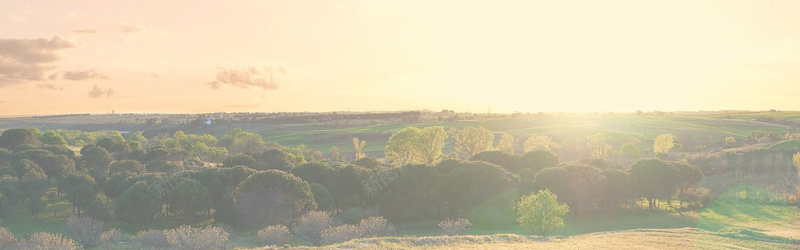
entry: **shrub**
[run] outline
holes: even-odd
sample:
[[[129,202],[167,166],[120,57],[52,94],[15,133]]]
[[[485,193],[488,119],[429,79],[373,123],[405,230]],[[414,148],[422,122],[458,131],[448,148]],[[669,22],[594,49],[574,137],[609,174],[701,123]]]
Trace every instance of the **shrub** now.
[[[289,231],[287,227],[283,225],[272,225],[258,231],[258,238],[263,242],[271,246],[278,246],[287,244],[291,241],[292,235]]]
[[[521,200],[517,205],[518,221],[520,225],[531,230],[536,234],[545,236],[554,231],[564,226],[564,216],[570,211],[566,204],[559,204],[556,195],[549,191],[549,188],[534,194],[523,196]]]
[[[111,217],[110,216],[108,209],[99,198],[96,198],[93,202],[88,205],[84,210],[86,215],[102,220],[105,220]]]
[[[321,232],[329,227],[333,224],[333,220],[328,212],[318,211],[311,211],[301,216],[297,223],[293,226],[293,230],[296,236],[309,241],[312,245],[319,246],[322,242]]]
[[[697,188],[696,191],[696,195],[698,199],[698,201],[702,207],[706,207],[710,203],[711,199],[710,194],[710,190],[706,188]]]
[[[17,243],[17,242],[14,235],[9,231],[5,228],[0,227],[0,249],[12,249]]]
[[[32,235],[30,239],[24,240],[20,240],[17,245],[15,249],[26,250],[56,249],[60,250],[65,249],[78,249],[78,244],[74,241],[70,239],[65,238],[59,234],[53,234],[45,232],[39,232]]]
[[[72,215],[67,221],[67,227],[68,233],[82,245],[87,248],[93,247],[98,245],[100,237],[103,232],[103,222],[99,220],[92,217],[87,216],[79,217]]]
[[[394,226],[388,223],[386,219],[381,216],[371,217],[362,220],[359,226],[363,233],[363,237],[369,238],[376,237],[381,237],[390,236],[394,234],[395,230]]]
[[[350,208],[341,213],[341,219],[345,222],[343,223],[352,224],[356,224],[360,222],[361,220],[365,218],[363,209],[359,208]]]
[[[455,221],[448,219],[439,223],[439,226],[447,235],[452,236],[458,235],[463,231],[467,229],[471,226],[471,224],[468,219],[463,218],[461,218]]]
[[[322,231],[321,235],[325,244],[334,244],[348,241],[354,239],[360,238],[363,234],[363,231],[358,226],[347,224],[336,227],[331,227]]]
[[[156,230],[148,230],[139,232],[133,240],[133,243],[139,248],[147,248],[158,249],[165,248],[169,247],[169,243],[167,240],[166,235],[164,231]]]
[[[100,236],[99,240],[98,245],[104,248],[108,248],[110,245],[115,244],[119,242],[121,238],[121,233],[119,229],[117,228],[112,228],[107,231],[101,235]]]
[[[217,227],[208,226],[204,228],[193,228],[187,225],[184,225],[178,228],[167,230],[164,233],[170,246],[177,249],[225,249],[228,241],[228,233]]]

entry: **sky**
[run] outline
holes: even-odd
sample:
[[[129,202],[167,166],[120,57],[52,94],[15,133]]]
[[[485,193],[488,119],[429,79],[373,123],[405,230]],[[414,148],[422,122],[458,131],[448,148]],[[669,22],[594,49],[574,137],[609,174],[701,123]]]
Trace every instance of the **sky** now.
[[[90,113],[162,113],[349,111],[448,110],[472,112],[602,112],[732,110],[800,110],[800,1],[795,0],[559,1],[357,1],[304,1],[241,0],[175,1],[0,0],[0,116]]]

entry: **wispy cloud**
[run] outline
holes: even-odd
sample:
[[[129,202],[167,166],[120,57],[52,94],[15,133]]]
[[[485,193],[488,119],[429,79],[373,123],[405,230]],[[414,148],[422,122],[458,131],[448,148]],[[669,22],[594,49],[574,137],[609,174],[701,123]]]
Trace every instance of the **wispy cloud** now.
[[[2,87],[26,81],[35,81],[44,80],[44,76],[46,72],[56,68],[53,64],[61,59],[57,52],[64,49],[71,48],[77,46],[73,42],[57,36],[49,40],[44,38],[32,39],[0,39],[0,87]]]
[[[40,84],[35,87],[41,89],[45,89],[61,91],[64,89],[61,87],[55,86],[54,84],[50,83],[46,84]]]
[[[219,89],[226,85],[246,89],[250,87],[258,87],[267,90],[273,90],[278,88],[279,84],[275,79],[276,74],[285,74],[286,72],[283,67],[276,68],[270,67],[261,67],[245,66],[247,67],[229,68],[225,68],[218,70],[215,79],[207,83],[214,89]]]
[[[99,86],[95,84],[92,89],[88,92],[88,95],[92,98],[96,98],[111,97],[115,94],[114,90],[110,88],[104,89],[100,88]]]

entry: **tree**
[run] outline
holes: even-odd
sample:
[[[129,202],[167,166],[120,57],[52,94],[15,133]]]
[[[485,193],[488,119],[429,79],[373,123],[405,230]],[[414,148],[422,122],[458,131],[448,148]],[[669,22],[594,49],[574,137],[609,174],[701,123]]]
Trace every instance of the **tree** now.
[[[594,135],[587,137],[587,146],[589,147],[592,157],[603,159],[606,159],[611,151],[613,150],[612,146],[606,142],[606,135],[603,133],[599,133]]]
[[[148,140],[143,136],[142,131],[134,131],[129,135],[128,142],[137,142],[140,147],[144,146],[148,144]]]
[[[143,181],[139,181],[131,187],[125,190],[122,195],[118,198],[115,211],[116,215],[121,219],[130,223],[136,224],[140,226],[152,221],[155,215],[161,212],[162,208],[162,204],[161,197],[158,190],[154,187],[149,185]]]
[[[730,136],[725,138],[725,143],[729,145],[732,145],[736,143],[736,141],[735,137]]]
[[[280,150],[276,149],[272,149],[265,151],[260,155],[259,162],[261,166],[253,169],[260,170],[268,170],[272,169],[284,171],[289,172],[293,166],[293,164],[288,155],[284,152]]]
[[[51,130],[44,133],[41,139],[41,143],[51,145],[67,145],[67,144],[64,138],[59,134],[52,130]]]
[[[256,133],[246,132],[239,128],[235,128],[225,135],[219,140],[219,145],[227,148],[229,153],[234,154],[242,153],[247,151],[258,152],[262,151],[265,144],[261,135]]]
[[[545,135],[535,135],[530,137],[525,141],[524,146],[524,152],[526,153],[531,151],[538,150],[552,151],[556,145],[550,137]]]
[[[655,138],[653,148],[655,154],[662,157],[667,155],[670,149],[673,148],[674,144],[674,139],[672,134],[666,133],[668,134],[662,134]]]
[[[416,147],[416,151],[420,162],[431,165],[436,163],[442,158],[442,148],[444,148],[444,143],[447,138],[447,133],[442,126],[432,126],[421,129]]]
[[[209,205],[208,200],[209,192],[198,180],[188,179],[183,181],[174,189],[170,192],[168,200],[170,210],[189,216],[195,222],[197,213],[206,209]]]
[[[549,151],[543,150],[535,150],[523,154],[520,158],[520,166],[519,170],[526,169],[532,169],[535,173],[545,168],[558,166],[560,161],[558,157],[553,153]]]
[[[315,201],[318,205],[318,209],[323,210],[331,210],[333,206],[333,201],[334,203],[333,197],[328,188],[322,185],[317,183],[310,184],[310,187]]]
[[[517,220],[521,226],[530,229],[536,234],[546,236],[556,230],[560,229],[564,224],[564,217],[569,211],[569,207],[565,204],[559,204],[557,197],[558,196],[546,189],[522,198],[517,205]]]
[[[234,205],[236,211],[243,215],[246,219],[243,224],[257,228],[262,228],[269,225],[280,224],[288,224],[295,218],[300,215],[317,207],[312,194],[311,189],[308,183],[289,173],[277,170],[268,170],[263,172],[259,172],[251,175],[237,186],[235,190]]]
[[[515,154],[514,140],[515,140],[513,136],[506,133],[502,133],[501,137],[498,143],[497,149],[504,153],[512,155]]]
[[[240,153],[235,155],[229,156],[225,159],[224,159],[222,163],[222,167],[233,167],[238,165],[245,166],[255,169],[261,169],[255,158],[252,155]]]
[[[342,160],[342,155],[338,147],[334,146],[332,146],[329,151],[330,153],[330,160],[333,162],[338,162]]]
[[[484,151],[475,155],[468,160],[473,161],[481,161],[489,163],[495,164],[502,167],[507,171],[515,173],[519,171],[521,166],[519,157],[499,151]]]
[[[144,174],[146,171],[146,167],[137,161],[133,160],[124,160],[120,161],[117,161],[112,164],[111,163],[109,175],[114,175],[112,174],[126,171],[137,174]]]
[[[92,145],[87,145],[89,146],[84,146],[81,150],[82,159],[84,167],[90,169],[94,169],[106,173],[108,172],[108,168],[110,164],[113,160],[113,156],[104,148],[98,146]]]
[[[687,163],[681,162],[672,162],[673,166],[676,167],[679,173],[678,186],[678,191],[680,202],[680,207],[682,205],[686,191],[690,188],[697,185],[701,181],[703,177],[703,172],[696,167]]]
[[[635,144],[631,143],[626,143],[621,146],[620,151],[621,155],[626,158],[631,159],[636,159],[640,157],[641,156],[641,152],[640,150]]]
[[[35,196],[29,197],[27,204],[26,202],[26,207],[37,220],[38,218],[38,214],[44,211],[47,205],[47,203],[40,194],[39,196]]]
[[[328,212],[318,211],[310,211],[307,213],[302,215],[297,222],[293,227],[296,236],[308,241],[315,246],[320,246],[323,240],[322,235],[322,231],[332,226],[333,224],[333,220]]]
[[[464,159],[469,159],[476,154],[491,149],[494,139],[493,133],[489,130],[483,127],[467,127],[460,130],[454,128],[449,131],[454,140],[455,151],[459,153]]]
[[[656,199],[668,198],[673,194],[677,187],[678,183],[679,173],[677,168],[668,162],[658,159],[643,159],[634,163],[629,170],[630,176],[633,181],[635,189],[639,191],[639,196],[647,198],[649,204],[649,208],[656,208]]]
[[[355,137],[353,139],[354,148],[354,152],[355,160],[357,160],[365,156],[363,152],[362,151],[365,146],[366,141],[359,141],[359,139]]]
[[[800,150],[799,152],[793,155],[793,165],[798,169],[797,173],[799,179],[800,177]]]
[[[394,134],[388,139],[387,144],[384,150],[387,159],[392,160],[396,165],[401,166],[414,162],[416,156],[418,156],[416,147],[419,142],[419,138],[421,133],[421,130],[415,127],[409,126]]]
[[[26,144],[35,145],[39,145],[39,139],[36,133],[41,133],[38,129],[32,128],[17,128],[15,129],[10,129],[3,131],[2,135],[0,135],[0,147],[10,150],[14,150],[18,146]]]

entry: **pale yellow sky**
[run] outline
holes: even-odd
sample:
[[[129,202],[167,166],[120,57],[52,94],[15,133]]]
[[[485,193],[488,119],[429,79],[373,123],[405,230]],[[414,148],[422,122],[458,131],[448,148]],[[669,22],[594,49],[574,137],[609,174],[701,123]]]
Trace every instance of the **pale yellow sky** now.
[[[779,109],[800,110],[800,7],[800,0],[755,1],[713,0],[661,1],[318,1],[223,0],[201,1],[0,1],[0,115],[129,112],[178,112],[183,113],[255,111],[376,111],[422,109],[485,112],[490,104],[493,112],[561,112],[661,110]]]

